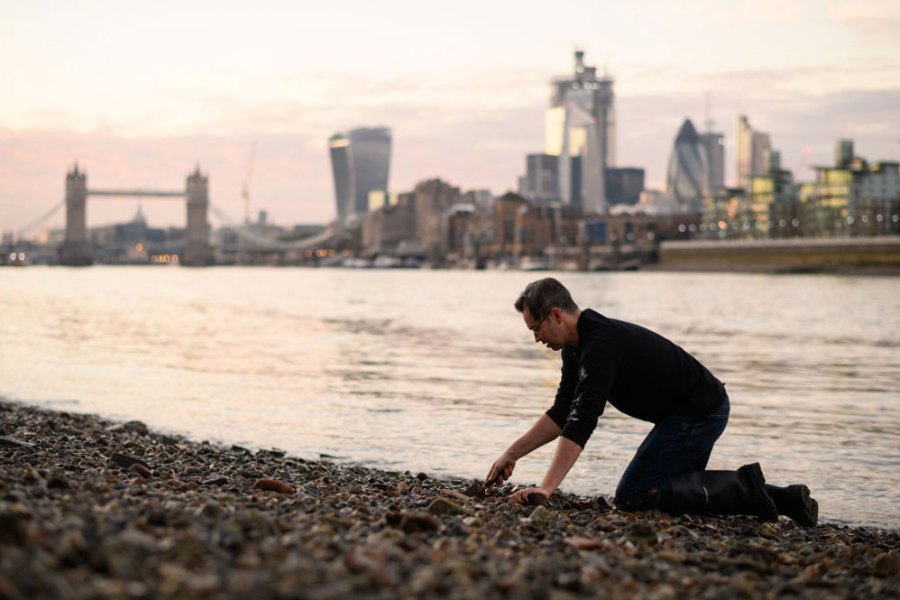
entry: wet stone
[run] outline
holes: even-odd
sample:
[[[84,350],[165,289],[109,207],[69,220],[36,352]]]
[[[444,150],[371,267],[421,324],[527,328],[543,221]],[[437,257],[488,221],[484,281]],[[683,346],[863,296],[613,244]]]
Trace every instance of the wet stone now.
[[[25,441],[11,436],[0,435],[0,446],[14,447],[25,448],[33,448],[34,444]]]
[[[398,513],[389,513],[386,517],[386,521],[389,526],[399,529],[406,533],[422,533],[433,532],[439,530],[440,526],[437,520],[432,516],[426,513],[416,512],[400,512]]]
[[[874,573],[880,577],[888,577],[896,575],[900,572],[900,556],[896,553],[885,553],[880,555],[875,559],[874,568]]]
[[[137,433],[143,435],[147,434],[149,430],[148,429],[147,425],[140,421],[136,420],[132,420],[127,422],[123,424],[124,431]]]
[[[466,509],[459,505],[445,498],[437,498],[432,501],[428,507],[427,512],[434,515],[457,515],[467,513]]]
[[[20,545],[24,543],[26,538],[26,528],[24,518],[19,514],[8,511],[0,511],[0,545],[5,544],[9,544]]]
[[[283,494],[293,495],[295,493],[295,489],[289,485],[281,481],[273,479],[260,479],[254,483],[253,487],[260,490],[277,492]]]
[[[553,512],[544,506],[540,505],[534,508],[529,517],[534,524],[543,525],[556,518]]]
[[[150,465],[141,459],[133,456],[119,453],[115,453],[110,457],[110,461],[114,464],[124,469],[130,469],[132,465],[136,464],[140,465],[149,470],[151,468]]]
[[[621,513],[601,498],[584,498],[556,491],[551,508],[514,506],[507,499],[514,485],[491,486],[480,498],[465,494],[473,480],[422,476],[292,457],[263,450],[251,455],[236,448],[173,438],[168,445],[159,434],[106,430],[115,425],[92,416],[66,415],[0,402],[0,433],[35,443],[33,448],[0,447],[0,597],[21,598],[333,598],[337,600],[361,598],[670,598],[885,598],[900,597],[900,574],[897,560],[900,532],[823,524],[814,528],[799,528],[786,519],[766,525],[751,517],[669,516],[656,512]],[[254,488],[255,483],[266,478],[299,491],[290,495]],[[141,463],[155,466],[154,479],[144,480],[134,475]],[[111,460],[114,451],[141,462]],[[220,485],[201,485],[214,477],[226,481]]]
[[[201,485],[206,486],[221,486],[225,485],[229,482],[228,478],[217,474],[211,474],[210,476],[201,481]]]
[[[152,472],[142,464],[136,463],[129,468],[129,471],[135,472],[143,478],[148,479],[152,477]]]

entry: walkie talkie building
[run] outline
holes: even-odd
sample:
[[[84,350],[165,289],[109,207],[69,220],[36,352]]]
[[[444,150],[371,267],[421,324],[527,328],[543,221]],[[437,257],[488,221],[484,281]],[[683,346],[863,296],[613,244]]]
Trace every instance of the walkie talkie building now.
[[[382,127],[354,129],[345,134],[341,133],[333,135],[329,140],[329,147],[335,186],[335,196],[338,219],[343,220],[354,214],[363,214],[369,211],[370,195],[374,192],[380,192],[387,198],[389,176],[391,145],[392,141],[390,128]]]

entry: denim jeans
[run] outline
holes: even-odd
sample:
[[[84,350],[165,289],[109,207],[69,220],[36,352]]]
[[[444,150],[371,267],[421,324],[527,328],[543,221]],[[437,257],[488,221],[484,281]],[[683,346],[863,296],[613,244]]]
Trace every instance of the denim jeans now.
[[[661,494],[663,498],[670,493],[669,478],[685,473],[705,470],[715,443],[727,425],[731,405],[726,394],[721,406],[709,416],[696,418],[691,417],[671,416],[657,423],[644,440],[626,469],[617,487],[615,497],[617,504],[639,510],[658,504]]]

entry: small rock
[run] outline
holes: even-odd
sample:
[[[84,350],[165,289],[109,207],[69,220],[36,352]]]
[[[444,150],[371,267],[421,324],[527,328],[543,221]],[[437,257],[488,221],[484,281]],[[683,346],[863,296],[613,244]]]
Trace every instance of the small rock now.
[[[129,471],[135,472],[143,478],[148,479],[152,477],[152,472],[146,467],[139,463],[135,463],[130,466]]]
[[[201,482],[201,485],[208,486],[220,486],[224,485],[228,483],[228,479],[226,477],[216,474],[212,474],[211,476]]]
[[[420,472],[416,475],[416,479],[420,481],[424,481],[428,479],[428,475],[424,472]]]
[[[428,507],[427,512],[433,515],[455,515],[464,514],[468,511],[461,506],[445,498],[435,498]]]
[[[139,458],[119,453],[114,453],[110,459],[114,464],[124,469],[130,469],[132,465],[137,464],[141,465],[149,470],[151,468],[149,464]]]
[[[482,483],[477,481],[473,483],[463,491],[463,495],[473,498],[480,499],[484,499],[486,496],[485,489],[485,485]]]
[[[642,521],[637,521],[628,526],[625,532],[628,537],[647,540],[656,540],[656,532],[650,525]]]
[[[47,485],[48,489],[58,489],[60,490],[69,488],[69,483],[66,478],[59,474],[54,474],[47,480]]]
[[[0,436],[0,446],[17,447],[30,448],[34,448],[34,444],[25,441],[20,439],[8,436]]]
[[[900,555],[889,553],[883,553],[876,558],[874,566],[874,571],[877,576],[882,577],[889,577],[900,573]]]
[[[603,496],[598,496],[595,503],[595,507],[598,511],[603,512],[607,512],[613,510],[613,505],[607,497]]]
[[[149,431],[147,425],[140,421],[136,420],[125,422],[124,427],[126,431],[134,432],[143,435],[147,434]]]
[[[566,590],[573,591],[578,591],[580,588],[580,574],[575,571],[566,571],[555,576],[554,583],[555,585]]]
[[[254,489],[258,489],[266,491],[273,491],[285,494],[293,495],[295,491],[293,487],[283,482],[272,479],[260,479],[253,485]]]
[[[544,506],[536,506],[529,516],[532,522],[538,525],[545,524],[555,517],[554,513]]]
[[[406,533],[424,533],[437,531],[440,526],[437,520],[432,516],[426,513],[412,512],[403,512],[399,513],[390,513],[386,516],[386,520],[389,526],[399,529]]]
[[[464,502],[468,501],[471,497],[459,492],[454,490],[445,488],[441,490],[441,494]]]
[[[18,514],[8,511],[0,512],[0,544],[13,544],[20,545],[24,543],[26,539],[26,532],[23,518]]]
[[[564,538],[564,542],[568,545],[580,550],[593,550],[602,548],[602,544],[597,539],[581,536],[572,536]]]

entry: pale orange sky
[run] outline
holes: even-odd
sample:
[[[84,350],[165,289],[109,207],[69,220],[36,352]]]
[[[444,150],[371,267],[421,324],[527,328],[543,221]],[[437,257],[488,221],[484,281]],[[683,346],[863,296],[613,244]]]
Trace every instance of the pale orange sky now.
[[[745,112],[755,127],[769,132],[786,165],[801,180],[810,178],[809,164],[830,164],[836,138],[854,138],[858,153],[871,160],[900,160],[900,1],[697,1],[686,7],[663,1],[611,2],[584,1],[499,3],[464,1],[445,6],[406,1],[323,3],[315,8],[296,2],[33,2],[0,1],[0,227],[0,231],[18,230],[62,200],[65,171],[76,160],[87,169],[90,187],[183,188],[185,175],[197,164],[210,175],[211,202],[236,219],[242,218],[241,184],[247,175],[251,146],[257,145],[249,184],[253,210],[265,209],[278,224],[328,221],[335,211],[326,140],[331,133],[361,125],[386,125],[394,131],[391,192],[408,190],[419,180],[438,176],[464,188],[489,188],[497,194],[514,187],[524,168],[524,154],[543,149],[543,113],[548,101],[550,78],[570,74],[574,47],[585,49],[587,63],[606,69],[616,82],[617,164],[646,168],[648,186],[662,187],[669,150],[683,118],[690,117],[702,130],[708,94],[715,128],[727,136],[729,181],[732,177],[734,122]],[[89,227],[129,219],[137,209],[137,201],[90,200]],[[183,225],[185,208],[180,203],[144,201],[143,208],[152,225]],[[62,224],[61,211],[49,225]]]

